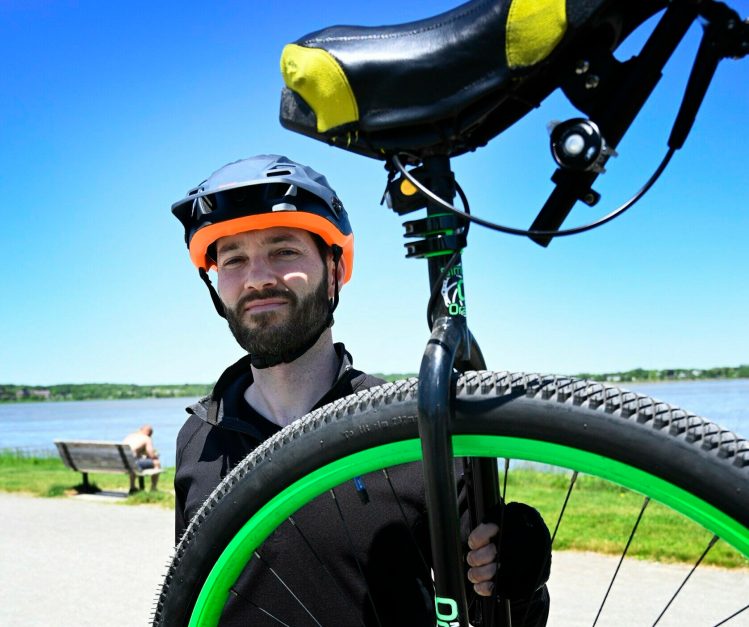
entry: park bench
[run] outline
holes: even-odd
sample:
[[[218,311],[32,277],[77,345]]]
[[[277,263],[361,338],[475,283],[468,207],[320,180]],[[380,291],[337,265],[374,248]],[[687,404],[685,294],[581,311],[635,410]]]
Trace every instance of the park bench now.
[[[115,442],[95,441],[67,441],[55,440],[54,442],[65,466],[76,472],[81,472],[83,476],[83,490],[88,491],[92,490],[88,479],[88,472],[107,473],[121,473],[128,474],[130,478],[130,490],[135,491],[135,479],[137,476],[140,491],[144,489],[144,478],[148,476],[152,477],[152,488],[158,475],[163,472],[163,468],[153,469],[140,469],[136,462],[137,458],[129,445]]]

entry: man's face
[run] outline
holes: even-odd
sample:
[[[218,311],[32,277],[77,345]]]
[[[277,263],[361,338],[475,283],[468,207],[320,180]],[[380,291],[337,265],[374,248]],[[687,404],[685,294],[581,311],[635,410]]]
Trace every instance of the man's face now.
[[[329,299],[332,295],[331,273],[321,259],[318,249],[311,235],[304,230],[282,227],[274,227],[221,238],[216,244],[219,291],[224,305],[229,326],[237,342],[251,354],[268,358],[290,354],[316,334],[327,317]]]

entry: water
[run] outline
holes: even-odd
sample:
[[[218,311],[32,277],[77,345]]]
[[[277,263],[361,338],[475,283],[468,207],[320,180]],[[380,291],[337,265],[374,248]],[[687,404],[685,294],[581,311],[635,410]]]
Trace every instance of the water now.
[[[177,434],[187,415],[184,410],[186,406],[195,402],[197,398],[170,398],[166,399],[141,399],[0,404],[0,448],[20,449],[28,452],[56,451],[53,443],[54,439],[121,441],[126,435],[147,423],[154,428],[153,440],[164,466],[175,466],[175,443]]]
[[[749,379],[734,379],[732,380],[719,380],[626,384],[622,384],[622,387],[650,396],[658,400],[664,401],[709,419],[721,426],[749,438]]]
[[[53,439],[84,439],[118,441],[145,422],[154,426],[154,442],[165,466],[173,466],[175,462],[175,442],[177,433],[185,419],[184,407],[192,403],[197,399],[145,399],[129,400],[0,404],[0,448],[10,448],[31,451],[55,451]],[[737,380],[695,381],[643,384],[622,384],[622,387],[645,394],[709,418],[722,426],[745,436],[749,436],[749,379]]]

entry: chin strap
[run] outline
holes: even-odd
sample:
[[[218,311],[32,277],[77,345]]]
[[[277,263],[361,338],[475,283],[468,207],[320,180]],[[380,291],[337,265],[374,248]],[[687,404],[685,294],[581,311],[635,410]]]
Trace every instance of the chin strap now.
[[[332,326],[333,322],[332,314],[337,307],[339,302],[338,265],[343,253],[342,248],[334,244],[331,247],[334,264],[334,298],[329,301],[329,310],[330,326]]]
[[[329,300],[329,309],[325,320],[317,332],[312,335],[309,340],[296,350],[285,354],[271,357],[258,355],[250,355],[250,359],[252,366],[258,369],[262,369],[272,367],[284,363],[291,363],[306,353],[318,340],[324,331],[334,324],[334,319],[333,314],[339,303],[338,265],[342,255],[342,249],[336,245],[332,245],[332,256],[334,263],[334,297]]]
[[[206,285],[209,291],[215,308],[217,312],[221,317],[226,318],[225,309],[219,295],[213,285],[208,274],[205,269],[201,268],[200,267],[199,272],[200,277]]]

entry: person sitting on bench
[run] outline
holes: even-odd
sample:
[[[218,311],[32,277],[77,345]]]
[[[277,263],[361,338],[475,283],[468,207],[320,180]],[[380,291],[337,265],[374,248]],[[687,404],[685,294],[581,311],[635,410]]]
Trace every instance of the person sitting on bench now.
[[[137,458],[136,462],[140,470],[161,468],[158,453],[154,447],[152,438],[153,428],[147,424],[142,426],[136,431],[126,436],[122,442],[130,446]],[[151,489],[156,491],[158,480],[158,474],[151,475]],[[130,492],[135,492],[135,478],[131,475],[130,479],[131,483],[130,488]]]

